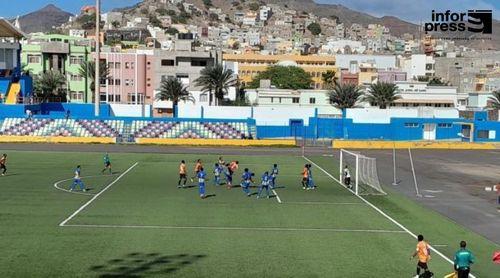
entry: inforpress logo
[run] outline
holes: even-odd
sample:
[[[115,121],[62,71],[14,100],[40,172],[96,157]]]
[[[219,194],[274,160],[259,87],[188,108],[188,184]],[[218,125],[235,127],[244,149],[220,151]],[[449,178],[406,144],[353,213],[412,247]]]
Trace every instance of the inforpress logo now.
[[[433,9],[431,18],[432,22],[428,22],[424,24],[424,29],[426,33],[431,32],[461,32],[466,31],[485,34],[492,34],[492,10],[468,10],[468,12],[452,12],[448,10],[444,12],[437,12]]]

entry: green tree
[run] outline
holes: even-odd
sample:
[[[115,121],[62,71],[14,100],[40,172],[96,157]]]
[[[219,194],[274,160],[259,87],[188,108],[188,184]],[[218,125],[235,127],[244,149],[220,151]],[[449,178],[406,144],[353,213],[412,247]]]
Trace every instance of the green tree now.
[[[141,10],[140,8],[140,13],[144,15],[148,15],[149,14],[149,10],[146,8],[142,8]]]
[[[210,8],[212,5],[212,1],[210,0],[203,0],[203,2],[206,8]]]
[[[337,108],[342,110],[355,107],[357,103],[363,95],[361,88],[353,84],[336,84],[333,88],[329,93],[329,99],[331,104]]]
[[[321,31],[321,26],[316,22],[314,22],[310,24],[307,27],[307,28],[312,34],[316,36],[320,34],[322,30]]]
[[[174,35],[180,32],[175,28],[173,27],[169,27],[166,31],[166,33],[171,34],[169,35]]]
[[[217,14],[213,13],[210,13],[209,16],[209,20],[212,21],[218,21],[218,19],[219,19]]]
[[[156,95],[156,99],[162,101],[172,101],[173,105],[174,117],[177,117],[176,112],[176,107],[180,101],[190,101],[194,103],[195,101],[194,97],[190,94],[186,87],[176,78],[170,77],[161,82],[158,94]]]
[[[80,65],[78,71],[80,75],[88,80],[90,80],[90,89],[94,94],[95,92],[95,75],[96,77],[95,70],[95,61],[87,61],[81,64]],[[103,83],[110,78],[110,70],[106,63],[106,62],[101,60],[100,63],[100,80],[101,84]]]
[[[149,21],[152,26],[157,27],[162,27],[162,23],[161,22],[155,15],[151,14],[149,17]]]
[[[167,15],[171,16],[171,17],[176,15],[176,12],[175,11],[170,9],[170,10],[167,11]]]
[[[400,98],[398,94],[398,89],[395,84],[382,82],[379,82],[375,84],[371,84],[369,89],[363,98],[363,100],[370,103],[370,104],[379,106],[380,109],[385,109],[392,104],[396,100]]]
[[[35,95],[43,100],[43,102],[47,101],[49,97],[56,96],[63,96],[62,88],[65,84],[66,80],[65,76],[58,71],[47,71],[39,75],[35,76],[34,81],[34,85]]]
[[[156,10],[156,14],[157,13],[162,16],[163,16],[167,15],[168,11],[167,9],[163,8],[159,8]]]
[[[258,3],[254,2],[253,2],[248,5],[248,6],[250,10],[255,11],[259,10],[260,7]]]
[[[499,90],[492,92],[492,96],[487,99],[491,102],[490,103],[491,107],[495,109],[500,109],[500,90]]]
[[[201,70],[199,78],[195,80],[196,86],[202,87],[202,92],[209,92],[210,98],[210,104],[212,101],[212,94],[213,92],[218,103],[222,103],[224,97],[228,92],[229,87],[235,86],[237,81],[233,75],[233,71],[229,69],[225,69],[221,64],[215,64],[217,65],[207,67]]]
[[[447,84],[443,82],[440,78],[433,78],[428,81],[428,85],[433,86],[446,86]]]
[[[321,76],[323,83],[323,88],[325,89],[329,89],[334,87],[337,83],[338,79],[336,76],[336,72],[333,70],[329,70],[326,72],[322,73],[322,76]]]
[[[312,82],[311,76],[307,73],[301,68],[293,66],[269,66],[265,71],[258,74],[255,77],[249,85],[250,88],[258,88],[260,85],[260,80],[267,79],[271,81],[271,84],[280,89],[310,89]]]
[[[121,25],[119,21],[114,21],[111,23],[112,27],[116,29],[120,27],[120,25]]]

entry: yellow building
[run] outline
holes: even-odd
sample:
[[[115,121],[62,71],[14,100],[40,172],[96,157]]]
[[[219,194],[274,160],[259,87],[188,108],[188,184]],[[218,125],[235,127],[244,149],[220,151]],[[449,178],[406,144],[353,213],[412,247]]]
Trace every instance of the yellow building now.
[[[376,68],[374,64],[370,63],[360,63],[359,68],[358,85],[373,84],[372,83],[376,82],[378,77],[378,73]]]
[[[223,60],[226,61],[238,62],[238,75],[243,84],[249,83],[255,75],[266,70],[268,66],[277,65],[286,65],[297,66],[305,70],[312,78],[314,88],[319,89],[323,87],[322,74],[332,69],[339,76],[336,65],[334,56],[302,55],[266,55],[255,53],[233,54],[227,54],[223,53]]]

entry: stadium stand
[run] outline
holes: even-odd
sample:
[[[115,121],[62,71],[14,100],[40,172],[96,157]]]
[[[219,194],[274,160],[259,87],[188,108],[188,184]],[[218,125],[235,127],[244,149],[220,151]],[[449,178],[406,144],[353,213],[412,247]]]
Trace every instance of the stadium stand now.
[[[188,121],[132,121],[132,131],[135,138],[183,138],[181,139],[192,138],[219,139],[242,139],[248,132],[248,128],[247,123],[239,122],[210,122]]]

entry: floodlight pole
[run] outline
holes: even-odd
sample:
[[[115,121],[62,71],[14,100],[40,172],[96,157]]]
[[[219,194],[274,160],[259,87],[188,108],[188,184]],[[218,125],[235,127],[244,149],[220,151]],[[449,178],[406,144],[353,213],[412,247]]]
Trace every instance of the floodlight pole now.
[[[100,110],[100,0],[96,0],[96,23],[95,46],[96,51],[95,70],[94,83],[95,87],[94,95],[95,101],[95,116],[99,118]]]

